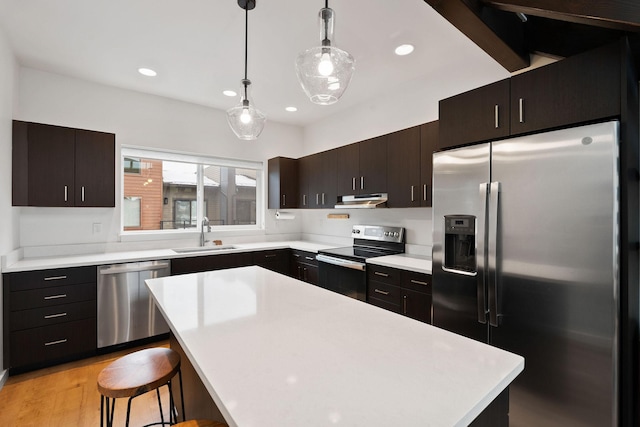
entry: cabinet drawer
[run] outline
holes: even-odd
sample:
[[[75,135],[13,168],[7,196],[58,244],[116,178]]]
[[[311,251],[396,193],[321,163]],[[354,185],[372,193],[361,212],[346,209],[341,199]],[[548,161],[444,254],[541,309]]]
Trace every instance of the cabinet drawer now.
[[[380,282],[369,281],[368,286],[368,299],[375,299],[385,301],[392,304],[400,305],[401,299],[401,292],[399,287]]]
[[[90,318],[95,318],[97,309],[95,301],[86,301],[77,303],[60,305],[49,307],[43,307],[29,310],[15,311],[10,314],[10,331],[14,331],[64,323]]]
[[[368,276],[368,281],[376,281],[383,282],[389,284],[395,285],[399,285],[401,280],[402,270],[382,266],[367,264]]]
[[[14,292],[10,292],[10,303],[11,311],[14,311],[61,305],[83,301],[96,301],[97,286],[95,282],[85,284],[53,287]]]
[[[395,313],[399,313],[401,312],[401,308],[399,305],[391,303],[387,301],[375,298],[369,298],[368,303],[375,306],[391,311]]]
[[[401,286],[404,288],[413,290],[419,292],[427,293],[431,294],[431,275],[408,271],[404,272],[403,280]]]
[[[296,262],[317,266],[316,254],[315,253],[299,250],[292,250],[292,259]]]
[[[96,318],[91,318],[78,321],[30,329],[10,333],[10,363],[12,368],[52,361],[95,351],[96,345]]]
[[[9,273],[5,275],[5,280],[8,279],[9,291],[22,291],[26,290],[84,283],[97,283],[97,271],[95,266],[84,267],[59,269],[40,270],[16,273]]]

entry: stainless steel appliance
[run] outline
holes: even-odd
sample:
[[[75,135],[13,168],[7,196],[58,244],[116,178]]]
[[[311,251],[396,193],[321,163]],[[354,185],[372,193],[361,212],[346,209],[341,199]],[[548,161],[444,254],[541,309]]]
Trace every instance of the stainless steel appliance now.
[[[97,347],[101,348],[167,333],[169,329],[166,322],[153,301],[144,282],[147,279],[170,276],[170,260],[165,260],[128,263],[100,266],[98,270],[97,301],[97,321],[98,325],[97,336]]]
[[[521,355],[525,357],[525,370],[510,386],[510,426],[618,426],[618,298],[619,292],[618,245],[618,145],[619,123],[614,121],[483,144],[434,154],[433,232],[433,324]]]
[[[319,275],[319,286],[351,297],[365,302],[367,293],[366,282],[366,260],[369,258],[401,253],[405,252],[404,233],[404,228],[398,227],[355,225],[352,229],[351,235],[354,239],[353,246],[320,250],[317,256]]]

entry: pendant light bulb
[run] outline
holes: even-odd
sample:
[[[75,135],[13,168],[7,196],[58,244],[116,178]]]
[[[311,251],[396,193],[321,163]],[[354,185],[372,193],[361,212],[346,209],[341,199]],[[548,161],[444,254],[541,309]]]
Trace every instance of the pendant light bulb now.
[[[329,105],[337,102],[346,89],[353,75],[355,60],[349,53],[332,45],[334,37],[334,11],[328,7],[328,0],[318,15],[319,21],[321,45],[307,50],[299,54],[296,60],[296,73],[303,89],[312,102],[321,105]]]
[[[255,107],[250,95],[251,87],[251,82],[247,77],[247,65],[248,59],[247,50],[248,28],[248,11],[255,8],[255,0],[238,0],[238,5],[245,10],[245,78],[241,81],[242,85],[240,92],[241,96],[241,102],[237,105],[227,110],[227,120],[232,130],[240,140],[256,140],[261,133],[264,127],[266,120],[266,116]]]

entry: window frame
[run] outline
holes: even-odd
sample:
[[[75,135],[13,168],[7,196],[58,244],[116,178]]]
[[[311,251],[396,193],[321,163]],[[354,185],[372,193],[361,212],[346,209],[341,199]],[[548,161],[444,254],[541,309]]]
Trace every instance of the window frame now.
[[[145,158],[164,161],[184,162],[198,165],[198,175],[196,192],[197,210],[197,224],[202,224],[204,205],[204,166],[210,166],[231,167],[241,169],[251,169],[256,171],[256,223],[243,225],[219,225],[211,224],[211,232],[218,233],[244,234],[248,232],[265,231],[266,182],[263,162],[217,157],[178,151],[123,145],[120,150],[119,160],[120,192],[120,205],[119,226],[121,239],[125,240],[129,237],[158,236],[169,238],[201,233],[199,227],[184,229],[132,230],[124,230],[124,189],[125,175],[130,173],[124,171],[124,158]]]

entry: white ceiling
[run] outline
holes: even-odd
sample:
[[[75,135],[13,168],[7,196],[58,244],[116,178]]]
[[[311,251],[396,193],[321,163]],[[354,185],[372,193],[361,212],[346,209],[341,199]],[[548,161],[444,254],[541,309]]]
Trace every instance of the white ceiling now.
[[[244,10],[237,5],[237,0],[0,0],[0,26],[6,33],[20,65],[131,90],[158,95],[226,110],[239,101],[222,95],[224,89],[239,90],[244,71]],[[249,13],[249,53],[248,75],[252,82],[254,103],[270,120],[304,126],[371,100],[380,94],[419,80],[421,85],[441,85],[451,71],[473,73],[480,70],[508,75],[499,65],[446,21],[422,0],[330,0],[329,5],[336,13],[335,45],[351,53],[356,59],[356,70],[351,84],[340,101],[332,106],[317,106],[308,101],[296,79],[294,61],[298,53],[319,43],[317,16],[324,0],[257,0],[257,7]],[[405,57],[397,57],[392,50],[401,43],[410,43],[416,46],[414,53]],[[142,77],[136,70],[140,67],[149,67],[159,72],[155,78]],[[298,107],[297,113],[286,112],[284,108],[291,105]]]

